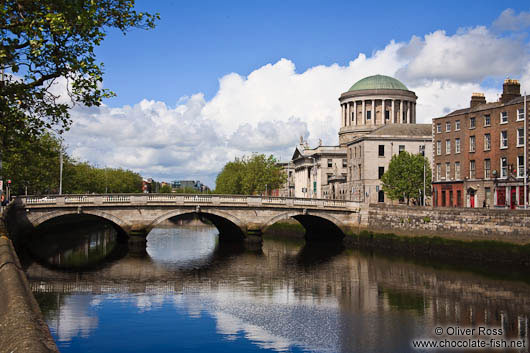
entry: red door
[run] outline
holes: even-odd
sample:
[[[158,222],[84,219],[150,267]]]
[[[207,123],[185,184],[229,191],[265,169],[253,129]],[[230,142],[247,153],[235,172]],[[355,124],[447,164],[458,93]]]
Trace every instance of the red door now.
[[[471,192],[470,195],[470,207],[473,208],[475,207],[475,201],[474,192]]]
[[[515,209],[516,201],[516,189],[515,187],[511,187],[510,190],[510,207],[511,209]]]

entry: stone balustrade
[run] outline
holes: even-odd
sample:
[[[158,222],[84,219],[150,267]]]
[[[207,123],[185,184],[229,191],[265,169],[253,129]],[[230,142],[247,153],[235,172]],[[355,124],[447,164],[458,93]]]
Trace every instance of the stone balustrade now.
[[[278,197],[262,196],[236,195],[214,195],[192,194],[115,194],[97,195],[91,194],[89,195],[60,195],[38,196],[18,196],[26,208],[34,208],[55,206],[59,207],[66,206],[82,205],[101,207],[117,205],[212,205],[225,205],[273,207],[292,207],[329,208],[347,210],[359,209],[359,203],[351,201],[319,199]]]

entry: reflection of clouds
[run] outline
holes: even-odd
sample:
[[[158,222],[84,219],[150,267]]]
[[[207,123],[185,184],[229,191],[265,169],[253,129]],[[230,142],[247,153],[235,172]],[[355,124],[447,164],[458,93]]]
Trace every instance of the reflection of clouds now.
[[[216,234],[219,233],[215,227],[195,227],[191,233],[189,228],[181,227],[177,228],[155,228],[149,233],[147,251],[150,257],[156,262],[173,264],[179,267],[191,267],[199,265],[207,260],[208,256],[212,254],[215,249],[217,242]]]
[[[57,316],[51,319],[48,323],[51,330],[55,332],[59,341],[69,341],[74,337],[81,337],[85,338],[89,337],[90,333],[98,327],[98,316],[90,316],[88,312],[92,304],[93,297],[85,295],[74,295],[66,297],[60,308],[57,312]]]
[[[292,289],[287,287],[273,290],[269,295],[257,295],[250,292],[235,292],[227,287],[211,291],[206,294],[185,295],[179,305],[195,312],[208,312],[217,322],[216,328],[218,334],[223,335],[225,340],[235,340],[241,332],[247,340],[262,348],[280,351],[288,351],[290,347],[297,346],[312,351],[340,351],[340,315],[336,299],[321,299],[317,304],[313,299],[296,297]]]
[[[245,337],[256,344],[260,347],[266,349],[273,349],[277,351],[288,351],[291,344],[288,339],[274,335],[260,327],[256,325],[249,324],[232,315],[221,312],[217,312],[212,314],[217,321],[217,331],[218,333],[226,336],[227,340],[235,340],[238,332],[242,331],[245,333]]]

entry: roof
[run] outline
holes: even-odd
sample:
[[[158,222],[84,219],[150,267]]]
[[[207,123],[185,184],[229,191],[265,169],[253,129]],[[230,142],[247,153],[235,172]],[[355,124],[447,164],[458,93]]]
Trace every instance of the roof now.
[[[301,157],[305,158],[318,155],[329,154],[345,154],[347,153],[345,148],[338,146],[318,146],[314,148],[309,148],[299,144],[295,148],[295,150],[291,159],[294,160]]]
[[[432,136],[432,124],[388,124],[380,127],[374,130],[367,135],[372,136],[379,136],[383,135],[388,136]]]
[[[523,103],[524,99],[524,95],[513,99],[508,102],[504,103],[500,102],[490,102],[476,105],[472,109],[471,107],[460,109],[455,110],[444,116],[436,118],[434,119],[442,118],[459,115],[467,113],[470,113],[492,109],[504,106]],[[527,95],[527,100],[530,100],[530,96]]]
[[[374,75],[362,79],[356,82],[349,90],[349,92],[354,91],[362,90],[379,89],[388,89],[405,90],[409,90],[403,83],[396,79],[388,76],[380,75]]]

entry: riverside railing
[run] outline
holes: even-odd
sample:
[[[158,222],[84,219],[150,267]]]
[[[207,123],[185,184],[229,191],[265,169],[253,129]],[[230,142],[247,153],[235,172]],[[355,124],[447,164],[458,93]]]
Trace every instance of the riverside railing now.
[[[125,205],[137,206],[146,205],[181,205],[240,206],[256,207],[257,206],[269,207],[318,208],[341,209],[356,209],[360,207],[359,202],[340,200],[277,197],[265,196],[243,195],[166,194],[89,194],[85,195],[57,195],[35,196],[18,196],[26,208],[84,206],[99,206],[104,207],[116,205],[124,206]]]

